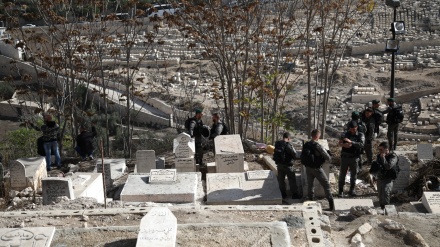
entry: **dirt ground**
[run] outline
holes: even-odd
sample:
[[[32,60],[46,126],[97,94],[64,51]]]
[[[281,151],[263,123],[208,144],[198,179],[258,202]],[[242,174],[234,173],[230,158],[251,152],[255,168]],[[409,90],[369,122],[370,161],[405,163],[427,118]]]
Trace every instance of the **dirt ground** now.
[[[406,239],[404,230],[394,232],[386,230],[377,223],[390,218],[404,225],[406,230],[413,230],[421,234],[429,246],[440,246],[440,216],[432,215],[392,216],[388,217],[384,215],[355,217],[351,215],[326,212],[324,213],[329,216],[332,228],[331,236],[334,246],[350,246],[349,241],[350,237],[355,230],[365,222],[370,222],[373,226],[373,230],[365,236],[364,241],[365,246],[414,246]],[[241,235],[237,235],[237,229],[231,228],[205,228],[196,227],[178,230],[178,246],[271,246],[265,234],[266,229],[241,229]],[[133,214],[123,214],[111,216],[91,216],[85,221],[80,217],[28,217],[0,218],[0,227],[13,227],[54,226],[58,229],[77,228],[84,228],[85,224],[89,227],[124,226],[138,226],[143,215]],[[235,222],[239,223],[285,221],[290,217],[297,217],[291,213],[281,211],[178,211],[174,212],[179,224],[198,223],[222,223]],[[86,232],[73,234],[56,233],[53,246],[135,246],[137,231],[101,231],[91,233]],[[440,86],[439,69],[427,69],[414,71],[400,71],[396,73],[396,87],[403,93],[432,88]],[[350,83],[346,84],[342,82],[336,86],[335,90],[341,94],[347,94],[354,84],[378,86],[384,92],[390,89],[386,79],[390,73],[379,73],[379,66],[368,70],[348,67],[343,69],[341,73],[348,75]],[[91,209],[100,208],[104,206],[92,201],[82,200],[75,200],[47,206],[42,206],[38,202],[20,203],[14,206],[8,203],[4,204],[4,211],[12,211],[70,209]],[[288,227],[293,246],[305,246],[306,241],[304,227],[296,225]],[[250,170],[267,169],[258,159],[258,154],[247,153],[246,157]],[[19,123],[6,120],[0,120],[0,141],[4,136],[6,132],[19,128]],[[400,201],[394,197],[392,202],[396,204],[397,210],[401,212],[410,210],[409,200]],[[301,108],[307,104],[305,100],[299,97],[293,97],[290,102],[297,107]],[[360,198],[370,198],[377,202],[375,192],[367,189],[360,194]],[[207,161],[213,161],[213,154],[206,154]],[[121,203],[113,202],[110,207],[121,207]],[[324,209],[329,204],[324,200],[320,200]],[[255,235],[261,236],[260,240],[246,237]],[[304,88],[300,87],[297,93],[301,94],[305,93]],[[337,163],[332,170],[337,172]],[[52,176],[59,175],[53,172]],[[123,184],[123,178],[119,183]],[[412,201],[419,198],[411,198]]]

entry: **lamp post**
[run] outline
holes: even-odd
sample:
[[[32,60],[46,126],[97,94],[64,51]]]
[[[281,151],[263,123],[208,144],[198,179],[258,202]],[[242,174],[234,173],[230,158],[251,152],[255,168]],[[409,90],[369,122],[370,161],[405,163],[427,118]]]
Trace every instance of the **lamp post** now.
[[[392,53],[391,76],[391,82],[390,97],[394,99],[395,87],[395,61],[396,53],[399,49],[399,42],[396,38],[396,34],[402,34],[405,32],[404,23],[403,21],[397,21],[396,19],[397,13],[397,9],[400,5],[400,0],[386,0],[386,5],[392,7],[393,9],[393,23],[391,24],[392,38],[387,40],[386,47],[385,51],[390,52]]]

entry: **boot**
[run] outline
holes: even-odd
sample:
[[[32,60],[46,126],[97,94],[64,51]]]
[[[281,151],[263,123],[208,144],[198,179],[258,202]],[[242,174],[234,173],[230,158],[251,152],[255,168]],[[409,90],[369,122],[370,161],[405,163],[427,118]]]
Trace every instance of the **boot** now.
[[[329,209],[327,210],[331,211],[334,211],[334,199],[332,198],[328,198],[329,205]]]
[[[354,197],[356,197],[357,196],[354,190],[355,186],[353,185],[350,187],[349,196]]]
[[[344,188],[339,188],[339,191],[338,196],[342,198],[344,196],[343,189]]]

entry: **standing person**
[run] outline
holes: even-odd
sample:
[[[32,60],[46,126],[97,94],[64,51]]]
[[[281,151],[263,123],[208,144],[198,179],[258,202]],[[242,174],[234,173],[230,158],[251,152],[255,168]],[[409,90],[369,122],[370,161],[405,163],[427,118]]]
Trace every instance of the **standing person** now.
[[[212,119],[213,123],[211,128],[210,130],[210,134],[209,139],[213,139],[219,135],[227,135],[229,131],[223,121],[220,120],[220,114],[218,113],[213,113],[212,115]]]
[[[326,160],[331,162],[331,157],[327,151],[317,142],[319,140],[321,132],[317,129],[313,129],[311,133],[312,140],[305,143],[301,155],[301,160],[303,164],[306,168],[306,172],[308,189],[308,200],[314,200],[314,179],[316,178],[323,187],[327,198],[329,203],[329,210],[332,211],[334,210],[334,201],[331,192],[330,184],[328,178],[323,169],[322,165]],[[308,159],[303,157],[307,155],[314,158]],[[308,149],[308,151],[305,150]]]
[[[354,121],[356,122],[358,126],[357,131],[362,133],[365,134],[366,132],[366,127],[364,123],[363,124],[363,119],[361,117],[359,112],[357,111],[353,111],[351,115],[351,119],[346,125],[346,130],[348,130],[350,128],[348,127],[351,122]]]
[[[379,109],[380,105],[380,101],[378,100],[373,100],[372,102],[373,116],[374,120],[375,118],[375,126],[374,133],[375,139],[379,134],[379,126],[382,124],[383,120],[383,114]]]
[[[394,98],[389,98],[387,99],[388,107],[384,112],[383,110],[383,114],[388,114],[387,117],[386,121],[388,125],[387,134],[388,141],[390,149],[392,150],[396,150],[398,135],[399,123],[402,121],[398,119],[399,112],[398,114],[398,109],[401,109],[401,106],[398,106],[395,102]],[[403,117],[402,115],[402,119],[403,121]]]
[[[80,133],[77,137],[76,139],[77,145],[75,149],[78,153],[81,156],[82,160],[86,160],[88,156],[92,161],[94,159],[93,155],[94,149],[94,144],[93,146],[94,138],[95,138],[97,134],[96,129],[93,123],[92,124],[92,132],[87,131],[87,129],[85,126],[81,126],[80,129]]]
[[[58,169],[62,168],[61,167],[61,160],[59,150],[58,140],[59,132],[59,127],[56,122],[52,120],[52,116],[47,114],[48,115],[44,115],[44,124],[40,127],[35,126],[33,123],[29,122],[30,126],[36,130],[43,132],[43,136],[44,148],[46,156],[46,167],[47,171],[51,171],[51,154],[55,155],[55,162]]]
[[[203,154],[202,137],[202,132],[204,131],[204,127],[202,119],[201,119],[203,115],[202,110],[196,108],[195,112],[195,116],[187,120],[189,123],[187,127],[188,132],[191,137],[195,139],[195,158],[197,165],[198,163],[200,167],[206,166],[203,162],[203,158],[204,152]]]
[[[357,175],[357,171],[359,166],[360,160],[361,152],[364,146],[365,140],[364,134],[357,131],[358,126],[356,121],[351,121],[348,126],[349,130],[345,132],[339,141],[338,146],[342,147],[341,154],[341,163],[339,177],[339,196],[342,197],[344,196],[344,192],[345,178],[349,167],[350,169],[350,187],[349,196],[356,196],[356,193],[354,192]]]
[[[365,140],[365,144],[364,148],[367,158],[367,162],[370,166],[373,160],[373,142],[375,137],[374,133],[375,125],[375,120],[373,116],[373,109],[369,107],[364,111],[364,120],[366,127]]]
[[[292,199],[301,199],[301,197],[298,193],[298,190],[296,182],[296,177],[293,162],[296,156],[296,152],[294,148],[290,142],[291,136],[289,132],[285,132],[283,135],[283,140],[280,140],[275,143],[275,147],[274,154],[273,158],[277,166],[279,188],[281,192],[283,200],[287,197],[285,178],[287,176],[290,188],[292,195]]]
[[[384,209],[386,205],[390,204],[391,193],[393,185],[393,180],[397,178],[397,173],[394,172],[397,167],[398,159],[397,155],[393,152],[390,152],[389,146],[387,142],[380,143],[378,148],[379,152],[376,159],[375,163],[371,167],[370,173],[377,176],[377,183],[379,203],[382,209]]]

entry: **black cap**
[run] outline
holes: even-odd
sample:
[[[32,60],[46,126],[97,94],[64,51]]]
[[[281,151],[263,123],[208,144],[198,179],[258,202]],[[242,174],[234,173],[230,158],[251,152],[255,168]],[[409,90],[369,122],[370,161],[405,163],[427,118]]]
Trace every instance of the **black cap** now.
[[[373,109],[370,107],[368,107],[368,109],[367,107],[365,111],[368,112],[373,112]]]
[[[372,99],[372,104],[379,104],[380,102],[380,100],[378,100],[374,99],[373,101]]]
[[[358,125],[356,121],[351,121],[348,125],[349,128],[353,128],[358,127]]]
[[[197,114],[202,113],[202,110],[197,108],[196,110],[195,108],[195,113]]]
[[[388,98],[387,101],[390,102],[395,102],[394,98]]]

